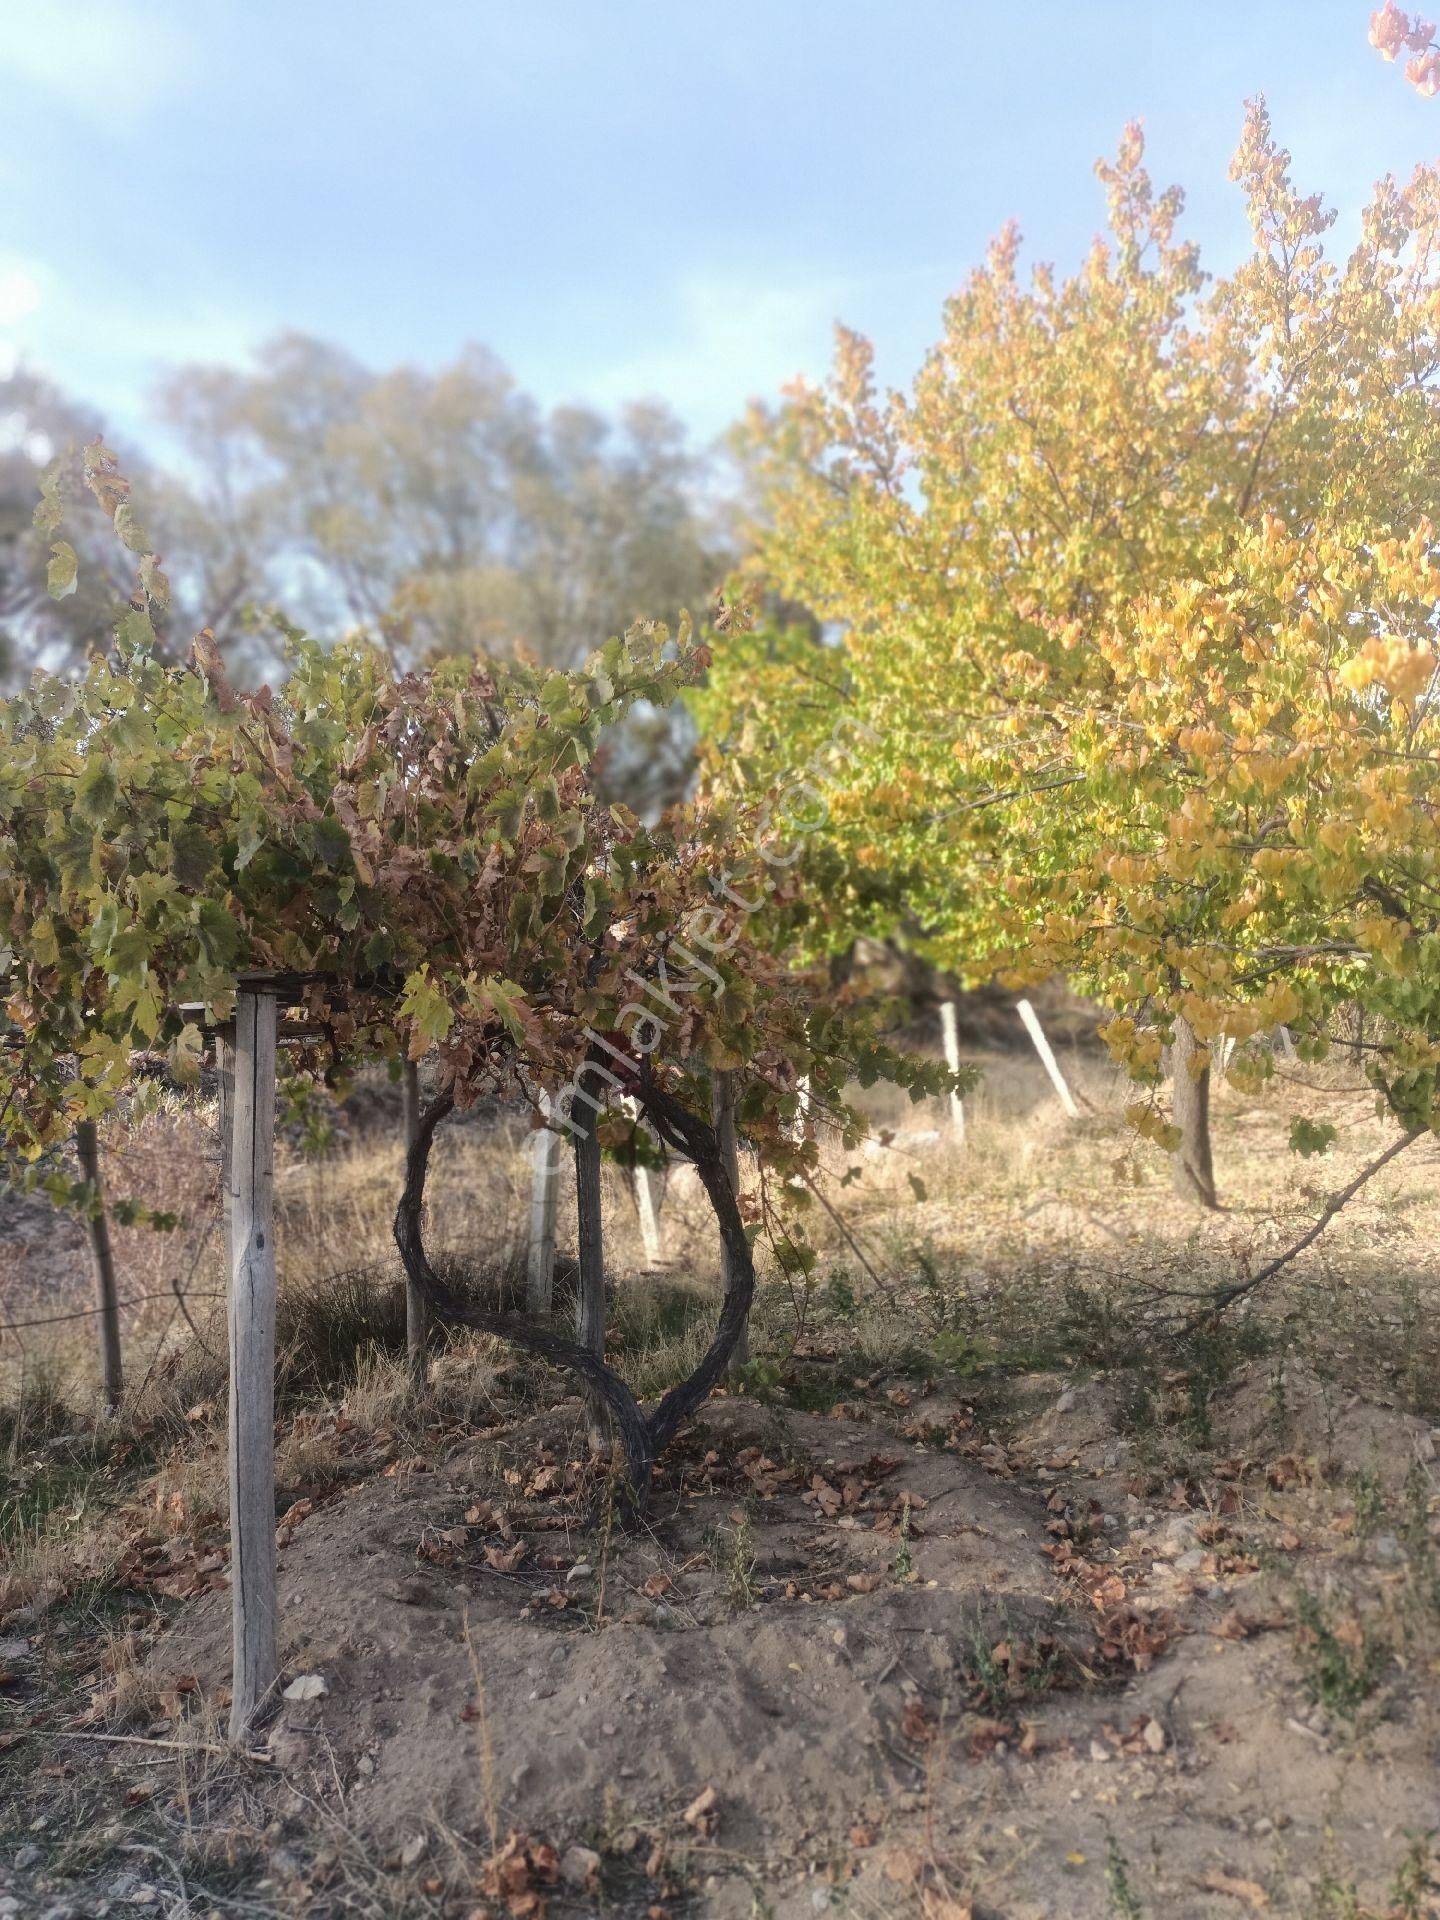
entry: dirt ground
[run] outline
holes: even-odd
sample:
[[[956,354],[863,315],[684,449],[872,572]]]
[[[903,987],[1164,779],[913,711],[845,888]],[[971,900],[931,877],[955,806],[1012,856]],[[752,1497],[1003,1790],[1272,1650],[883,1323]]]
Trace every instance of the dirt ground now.
[[[1381,1911],[1412,1834],[1437,1824],[1435,1697],[1399,1667],[1359,1710],[1316,1704],[1296,1630],[1298,1589],[1345,1595],[1346,1618],[1393,1602],[1405,1552],[1390,1534],[1357,1535],[1354,1504],[1315,1454],[1236,1455],[1213,1480],[1127,1474],[1100,1387],[1034,1377],[1019,1383],[1027,1414],[1002,1438],[967,1401],[887,1379],[828,1418],[718,1399],[665,1472],[650,1527],[636,1537],[604,1522],[603,1484],[573,1453],[580,1420],[526,1422],[428,1461],[400,1458],[323,1499],[283,1528],[281,1659],[319,1697],[282,1701],[248,1762],[206,1754],[203,1734],[229,1661],[226,1594],[216,1586],[161,1616],[142,1605],[135,1744],[105,1739],[108,1679],[21,1610],[5,1627],[13,1672],[5,1789],[24,1839],[9,1860],[15,1912],[90,1914],[138,1903],[160,1912],[525,1912],[532,1893],[556,1913],[889,1914],[1055,1916],[1326,1913],[1326,1875]],[[163,1546],[138,1547],[131,1589],[205,1584],[205,1524]],[[1369,1436],[1391,1462],[1434,1459],[1430,1430],[1370,1408]],[[513,1828],[527,1837],[529,1866],[505,1899],[485,1900],[485,1864]],[[1237,1429],[1254,1424],[1243,1386],[1234,1396]]]
[[[1228,1335],[1151,1355],[1135,1345],[1136,1286],[1188,1285],[1254,1264],[1384,1137],[1355,1123],[1333,1171],[1295,1170],[1262,1103],[1219,1103],[1226,1215],[1181,1216],[1103,1107],[1115,1090],[1096,1075],[1083,1128],[1062,1129],[1029,1078],[976,1102],[968,1157],[949,1156],[918,1117],[895,1144],[927,1167],[923,1194],[860,1190],[848,1221],[886,1293],[859,1307],[856,1246],[836,1240],[802,1331],[777,1288],[766,1295],[759,1363],[741,1392],[717,1396],[663,1464],[647,1526],[625,1529],[603,1469],[587,1460],[578,1402],[539,1407],[529,1372],[484,1345],[444,1357],[425,1407],[406,1408],[387,1366],[286,1400],[281,1451],[281,1652],[286,1690],[243,1757],[222,1740],[229,1661],[222,1461],[214,1408],[186,1374],[164,1434],[138,1425],[95,1476],[76,1471],[0,1580],[0,1915],[449,1916],[919,1916],[919,1920],[1185,1920],[1263,1912],[1312,1920],[1403,1920],[1440,1913],[1440,1557],[1431,1164],[1407,1161],[1336,1226],[1323,1258]],[[34,1461],[79,1458],[83,1429],[61,1421],[33,1443]],[[654,1310],[628,1367],[670,1367]],[[693,1265],[682,1191],[671,1197],[675,1265]],[[1353,1111],[1346,1088],[1309,1089],[1309,1111]]]

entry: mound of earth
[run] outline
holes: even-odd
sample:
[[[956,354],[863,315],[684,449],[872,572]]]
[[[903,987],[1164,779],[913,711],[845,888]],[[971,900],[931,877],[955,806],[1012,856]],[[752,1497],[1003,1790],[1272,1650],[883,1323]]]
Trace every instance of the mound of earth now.
[[[1352,1710],[1306,1696],[1295,1595],[1318,1594],[1330,1622],[1383,1619],[1410,1546],[1363,1534],[1336,1483],[1296,1460],[1147,1477],[1117,1455],[1105,1382],[1070,1388],[1036,1377],[1023,1385],[1032,1418],[1006,1442],[956,1393],[896,1385],[824,1418],[718,1398],[665,1461],[647,1527],[615,1525],[603,1477],[582,1457],[579,1407],[443,1446],[298,1505],[282,1524],[280,1642],[287,1692],[255,1735],[259,1762],[173,1761],[167,1751],[224,1699],[230,1631],[224,1590],[186,1600],[147,1653],[152,1719],[132,1723],[136,1744],[59,1744],[54,1776],[74,1780],[99,1843],[136,1854],[123,1897],[107,1864],[83,1887],[45,1877],[51,1856],[33,1839],[16,1855],[18,1912],[118,1915],[141,1897],[155,1913],[333,1916],[358,1911],[516,1920],[581,1916],[797,1920],[830,1910],[931,1920],[1112,1920],[1116,1911],[1198,1920],[1262,1911],[1316,1914],[1330,1870],[1381,1913],[1410,1831],[1432,1826],[1440,1716],[1411,1668],[1393,1662]],[[210,1907],[177,1905],[143,1861],[203,1845],[231,1877]],[[13,1831],[46,1834],[59,1788],[41,1776],[39,1732],[15,1746]],[[86,1726],[84,1680],[46,1708],[40,1669],[54,1667],[40,1622],[16,1672],[39,1723]],[[133,1842],[138,1805],[152,1809],[145,1843]]]
[[[765,1451],[765,1415],[747,1402],[718,1402],[687,1442],[684,1472],[666,1475],[643,1533],[593,1525],[581,1536],[568,1512],[547,1512],[568,1482],[559,1458],[498,1499],[493,1458],[454,1457],[437,1472],[400,1471],[308,1516],[282,1553],[280,1651],[286,1674],[320,1674],[327,1690],[312,1702],[284,1702],[268,1738],[287,1768],[336,1768],[357,1814],[381,1841],[412,1833],[422,1821],[471,1826],[482,1813],[479,1781],[492,1768],[500,1823],[545,1832],[575,1832],[608,1804],[620,1824],[650,1820],[713,1787],[726,1809],[727,1844],[768,1855],[829,1824],[853,1822],[914,1783],[914,1756],[891,1748],[911,1701],[960,1705],[974,1648],[1065,1635],[1042,1509],[1019,1490],[939,1452],[877,1451],[873,1432],[813,1416],[786,1416],[783,1456]],[[161,1650],[167,1666],[214,1683],[229,1667],[226,1596],[193,1605]]]

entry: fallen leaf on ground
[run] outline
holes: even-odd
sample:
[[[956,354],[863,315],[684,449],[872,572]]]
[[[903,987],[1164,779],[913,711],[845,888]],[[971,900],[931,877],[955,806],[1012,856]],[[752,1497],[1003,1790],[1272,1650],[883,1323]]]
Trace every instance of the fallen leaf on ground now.
[[[1210,1869],[1196,1879],[1195,1884],[1203,1890],[1226,1895],[1246,1902],[1257,1911],[1268,1906],[1268,1894],[1257,1882],[1235,1877],[1219,1869]]]
[[[717,1792],[713,1786],[707,1786],[686,1809],[683,1815],[684,1822],[703,1834],[713,1833],[716,1822]]]

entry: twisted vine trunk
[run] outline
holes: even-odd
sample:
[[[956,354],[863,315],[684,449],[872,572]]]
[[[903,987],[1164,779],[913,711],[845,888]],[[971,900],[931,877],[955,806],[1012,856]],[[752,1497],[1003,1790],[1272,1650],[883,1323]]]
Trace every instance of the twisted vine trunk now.
[[[406,1326],[407,1368],[412,1388],[423,1389],[427,1378],[427,1348],[428,1332],[425,1299],[417,1287],[407,1279],[406,1292]],[[415,1138],[421,1107],[418,1068],[415,1062],[407,1060],[402,1067],[402,1114],[403,1136],[407,1151]]]
[[[443,1091],[421,1114],[407,1154],[405,1183],[395,1215],[394,1234],[408,1280],[419,1290],[435,1320],[491,1334],[573,1373],[592,1402],[604,1407],[624,1454],[632,1501],[639,1511],[648,1497],[655,1459],[720,1380],[744,1332],[754,1292],[753,1259],[716,1131],[664,1090],[647,1080],[638,1089],[639,1102],[664,1142],[691,1160],[715,1210],[726,1257],[727,1284],[715,1333],[702,1359],[688,1378],[670,1389],[647,1416],[626,1384],[591,1347],[515,1314],[480,1309],[460,1297],[436,1273],[425,1250],[421,1221],[428,1163],[436,1129],[454,1108],[453,1094]]]
[[[1209,1119],[1210,1069],[1207,1063],[1198,1074],[1191,1069],[1200,1049],[1193,1029],[1183,1017],[1175,1018],[1172,1056],[1173,1120],[1183,1136],[1175,1157],[1173,1173],[1175,1191],[1182,1197],[1209,1209],[1218,1208],[1213,1168]]]

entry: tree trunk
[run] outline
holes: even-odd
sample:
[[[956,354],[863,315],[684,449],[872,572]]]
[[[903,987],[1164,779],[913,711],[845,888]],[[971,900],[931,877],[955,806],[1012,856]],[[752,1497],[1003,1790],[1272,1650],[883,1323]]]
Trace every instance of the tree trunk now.
[[[431,1313],[443,1324],[466,1326],[502,1338],[576,1374],[585,1390],[602,1401],[624,1449],[634,1510],[644,1511],[656,1449],[647,1423],[626,1383],[586,1346],[520,1314],[493,1311],[477,1307],[451,1290],[435,1271],[425,1251],[421,1219],[430,1149],[438,1126],[454,1108],[454,1094],[443,1090],[422,1113],[417,1137],[407,1156],[406,1178],[394,1221],[395,1238],[407,1273],[421,1287]]]
[[[641,1103],[664,1144],[692,1161],[715,1211],[731,1274],[712,1341],[691,1374],[671,1388],[648,1416],[642,1414],[628,1386],[590,1348],[524,1316],[478,1308],[451,1290],[434,1270],[424,1248],[422,1218],[426,1173],[435,1130],[454,1107],[453,1093],[442,1090],[422,1113],[416,1139],[407,1156],[405,1184],[395,1213],[394,1234],[407,1273],[421,1287],[432,1314],[443,1323],[467,1326],[505,1339],[575,1373],[589,1394],[602,1403],[624,1451],[631,1509],[638,1515],[645,1511],[655,1459],[720,1380],[747,1320],[754,1289],[754,1261],[730,1179],[723,1171],[715,1130],[649,1081],[641,1089]]]
[[[75,1137],[82,1176],[92,1191],[92,1213],[88,1224],[96,1283],[102,1391],[106,1410],[113,1413],[120,1402],[123,1384],[119,1309],[115,1270],[100,1172],[97,1128],[93,1121],[77,1122]]]
[[[1218,1206],[1213,1170],[1209,1118],[1210,1070],[1208,1065],[1196,1076],[1191,1065],[1200,1049],[1193,1030],[1183,1017],[1177,1017],[1174,1024],[1172,1101],[1174,1122],[1183,1136],[1175,1157],[1173,1178],[1176,1194],[1212,1210]]]
[[[428,1316],[425,1298],[416,1282],[406,1275],[406,1335],[407,1367],[411,1384],[415,1389],[424,1388],[427,1377]],[[404,1142],[407,1156],[418,1135],[420,1101],[418,1064],[406,1059],[402,1071],[402,1105]]]
[[[712,1075],[712,1117],[719,1148],[720,1161],[737,1205],[739,1196],[739,1166],[735,1119],[735,1093],[733,1077],[729,1072],[717,1071]],[[749,1364],[750,1354],[747,1322],[742,1328],[729,1358],[727,1370],[731,1375],[739,1373]],[[721,1252],[721,1272],[724,1292],[728,1294],[733,1284],[734,1276],[730,1251],[722,1235]]]
[[[602,1209],[601,1152],[597,1114],[590,1115],[588,1125],[575,1134],[579,1270],[576,1321],[576,1343],[603,1364],[605,1341],[605,1287]],[[592,1451],[603,1451],[609,1437],[602,1404],[590,1395],[589,1439]]]

